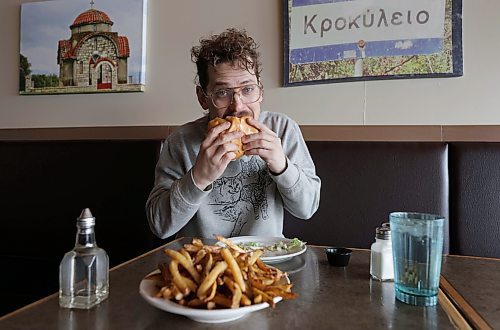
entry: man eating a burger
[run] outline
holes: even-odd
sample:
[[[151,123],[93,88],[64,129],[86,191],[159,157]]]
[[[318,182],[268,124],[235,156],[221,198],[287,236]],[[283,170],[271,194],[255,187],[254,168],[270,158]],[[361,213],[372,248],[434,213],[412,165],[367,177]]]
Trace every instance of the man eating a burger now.
[[[297,218],[308,219],[315,213],[319,204],[321,183],[298,125],[286,115],[274,112],[262,111],[263,89],[260,79],[261,65],[256,43],[244,30],[228,29],[222,33],[200,41],[200,45],[191,48],[191,57],[197,68],[197,80],[196,93],[200,106],[207,112],[205,116],[181,126],[166,139],[155,171],[155,185],[151,192],[146,205],[150,228],[160,239],[174,235],[213,238],[215,234],[228,237],[248,235],[275,237],[283,237],[284,208]]]

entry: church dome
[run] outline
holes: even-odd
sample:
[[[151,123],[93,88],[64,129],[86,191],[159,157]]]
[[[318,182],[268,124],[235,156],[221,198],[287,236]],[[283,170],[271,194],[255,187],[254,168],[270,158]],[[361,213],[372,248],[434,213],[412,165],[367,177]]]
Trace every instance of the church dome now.
[[[86,11],[77,16],[70,28],[72,28],[84,25],[100,23],[104,23],[106,24],[113,25],[113,22],[112,22],[107,14],[101,11],[93,9],[90,9]]]

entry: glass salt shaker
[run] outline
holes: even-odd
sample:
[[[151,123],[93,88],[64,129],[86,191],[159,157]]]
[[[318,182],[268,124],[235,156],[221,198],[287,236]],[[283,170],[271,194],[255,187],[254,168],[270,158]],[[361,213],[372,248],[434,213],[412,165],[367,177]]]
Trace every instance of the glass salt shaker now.
[[[60,264],[59,277],[60,286],[59,295],[59,306],[67,308],[90,309],[108,297],[109,291],[109,259],[107,253],[96,245],[94,227],[95,223],[95,219],[88,208],[82,211],[80,216],[77,220],[77,230],[75,247],[70,251],[65,254]]]
[[[381,281],[390,281],[394,280],[394,270],[392,250],[391,232],[389,227],[382,226],[384,227],[377,227],[376,230],[375,242],[371,246],[370,275],[375,279]]]

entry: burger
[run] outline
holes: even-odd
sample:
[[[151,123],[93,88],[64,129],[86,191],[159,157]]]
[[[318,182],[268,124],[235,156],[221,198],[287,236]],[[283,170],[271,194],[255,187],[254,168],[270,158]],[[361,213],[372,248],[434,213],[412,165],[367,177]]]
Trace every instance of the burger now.
[[[240,131],[247,135],[248,135],[260,132],[258,129],[248,124],[247,120],[251,118],[247,116],[239,117],[232,116],[228,116],[224,118],[217,117],[212,120],[208,122],[208,128],[209,130],[214,127],[226,122],[230,122],[231,125],[228,130],[222,133],[223,134],[235,131]],[[234,159],[240,158],[244,154],[243,147],[242,143],[240,138],[231,141],[238,146],[238,151],[235,151],[235,155],[236,155]]]

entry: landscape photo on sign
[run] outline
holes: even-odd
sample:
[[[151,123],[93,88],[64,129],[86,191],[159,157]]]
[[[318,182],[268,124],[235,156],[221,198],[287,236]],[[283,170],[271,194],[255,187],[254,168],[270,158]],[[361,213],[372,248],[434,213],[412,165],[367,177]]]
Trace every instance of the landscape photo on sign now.
[[[454,32],[453,7],[460,0],[401,0],[396,2],[389,0],[380,0],[376,2],[367,0],[286,0],[288,7],[288,16],[285,22],[285,83],[289,84],[324,81],[331,82],[371,79],[408,78],[431,76],[457,76],[462,74],[461,45],[454,45],[453,32],[461,36],[461,16],[460,24]],[[454,58],[455,51],[459,56]]]
[[[143,92],[145,87],[146,29],[147,0],[53,0],[25,3],[21,4],[20,45],[19,87],[20,95],[94,93],[125,92]]]

